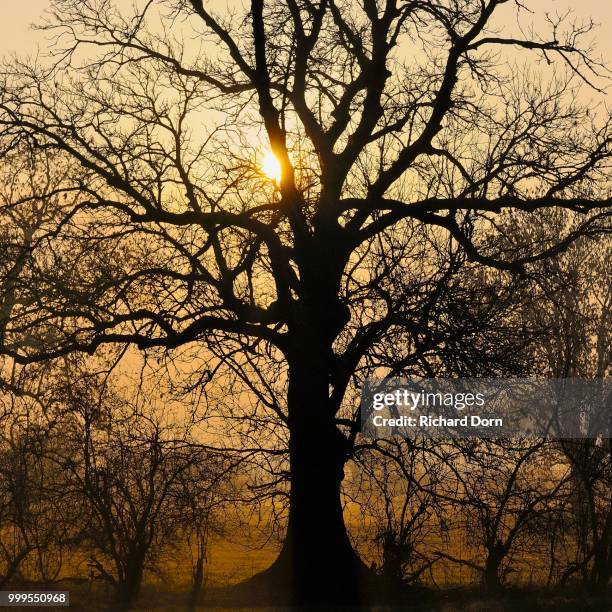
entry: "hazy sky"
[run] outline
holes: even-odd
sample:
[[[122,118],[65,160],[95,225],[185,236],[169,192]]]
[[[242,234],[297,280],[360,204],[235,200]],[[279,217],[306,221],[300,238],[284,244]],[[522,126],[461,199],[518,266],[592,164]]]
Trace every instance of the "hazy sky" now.
[[[38,41],[42,45],[44,41],[39,33],[33,33],[30,29],[30,24],[38,19],[49,5],[51,0],[23,0],[15,2],[4,0],[2,8],[2,19],[0,19],[0,55],[13,51],[21,53],[35,50]],[[539,13],[546,11],[557,12],[563,12],[570,7],[574,10],[576,16],[581,18],[591,16],[601,25],[597,34],[598,46],[607,58],[612,62],[612,0],[524,0],[529,7]],[[217,3],[221,5],[225,4],[225,0],[209,0],[209,6],[213,6]],[[117,0],[119,4],[131,2],[131,0]]]

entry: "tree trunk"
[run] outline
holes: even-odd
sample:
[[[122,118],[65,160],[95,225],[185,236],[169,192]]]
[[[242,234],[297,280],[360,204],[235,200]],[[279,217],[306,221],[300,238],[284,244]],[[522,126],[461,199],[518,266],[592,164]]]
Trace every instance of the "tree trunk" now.
[[[200,553],[197,559],[193,574],[193,584],[191,596],[191,605],[195,608],[197,605],[201,595],[204,581],[204,555]]]
[[[501,564],[507,552],[506,548],[498,541],[489,552],[485,565],[483,577],[483,586],[487,592],[494,593],[500,590],[502,586],[499,574]]]
[[[267,591],[271,601],[277,604],[285,603],[293,605],[333,604],[358,604],[364,601],[363,590],[370,574],[352,547],[345,526],[340,493],[347,453],[347,440],[334,424],[334,411],[329,405],[327,377],[318,376],[316,367],[303,375],[291,372],[288,392],[290,441],[290,505],[286,537],[282,550],[272,567],[248,581],[253,591]]]
[[[317,600],[332,603],[346,601],[350,603],[358,601],[357,590],[359,561],[352,548],[346,531],[340,497],[340,488],[344,473],[344,438],[331,421],[312,419],[309,423],[305,421],[292,432],[290,445],[292,486],[291,491],[289,520],[286,539],[281,558],[289,567],[291,572],[292,590],[299,602],[309,603]]]
[[[328,245],[338,243],[331,237],[323,240],[323,247],[310,251],[300,265],[303,291],[297,304],[291,329],[291,347],[288,359],[288,411],[290,474],[290,502],[286,538],[279,556],[270,569],[248,581],[268,589],[273,604],[286,603],[293,605],[334,604],[354,605],[365,602],[365,593],[372,585],[375,576],[361,561],[352,547],[345,527],[341,497],[341,484],[344,477],[344,467],[350,452],[349,443],[334,421],[339,406],[330,399],[330,374],[334,368],[333,341],[348,319],[348,311],[337,298],[344,261],[340,256],[332,257]]]
[[[608,558],[605,543],[600,541],[596,547],[593,564],[590,575],[590,591],[594,594],[602,594],[606,592],[610,580],[611,574],[610,560]]]
[[[143,577],[144,556],[137,553],[133,559],[129,559],[125,569],[124,579],[119,583],[117,591],[117,601],[118,605],[121,610],[128,610],[139,596]]]
[[[0,577],[0,588],[5,587],[17,573],[21,564],[25,559],[29,553],[33,550],[33,546],[26,546],[11,560],[9,562],[6,570],[4,575]]]

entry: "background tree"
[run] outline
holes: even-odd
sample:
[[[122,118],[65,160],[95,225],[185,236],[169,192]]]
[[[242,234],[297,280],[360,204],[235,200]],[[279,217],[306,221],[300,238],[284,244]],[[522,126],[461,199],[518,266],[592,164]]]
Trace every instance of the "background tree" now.
[[[45,427],[47,420],[41,417],[50,395],[45,383],[51,368],[48,363],[25,369],[8,358],[0,360],[0,453],[2,457],[0,473],[1,491],[0,547],[3,558],[2,584],[12,581],[51,583],[57,579],[62,568],[63,556],[74,535],[71,523],[74,516],[62,507],[61,479],[55,466],[46,459],[47,450],[53,443]],[[0,338],[4,333],[4,323],[18,305],[18,283],[26,282],[25,267],[38,239],[47,232],[50,224],[54,227],[64,205],[71,206],[71,196],[62,186],[67,166],[66,161],[49,151],[41,151],[22,142],[5,155],[0,166],[0,267],[2,278],[0,294]]]
[[[0,583],[7,586],[11,581],[52,583],[57,580],[62,569],[63,556],[73,534],[70,520],[75,515],[62,508],[61,494],[62,484],[61,476],[55,466],[45,458],[49,440],[44,429],[34,423],[28,423],[22,418],[13,419],[2,438],[0,469],[0,549],[2,569]]]
[[[222,475],[228,476],[220,461],[191,439],[189,428],[182,424],[179,417],[171,418],[142,397],[131,402],[102,384],[89,374],[77,380],[72,369],[70,381],[63,386],[65,411],[55,425],[56,444],[46,457],[64,471],[63,495],[81,510],[79,546],[88,553],[89,562],[97,577],[110,584],[116,591],[118,604],[123,607],[131,605],[139,595],[144,572],[155,568],[162,552],[177,547],[191,519],[189,500],[199,498],[203,513],[211,510],[205,503],[205,493],[211,499],[217,495]]]
[[[583,238],[564,254],[540,264],[537,276],[540,291],[545,297],[542,307],[528,314],[547,333],[536,346],[536,368],[554,377],[572,377],[598,379],[609,379],[612,348],[610,336],[610,323],[612,299],[612,283],[607,262],[610,256],[609,241]],[[612,575],[612,457],[609,439],[584,439],[580,440],[562,440],[559,445],[571,469],[573,487],[559,522],[564,528],[563,536],[559,540],[560,547],[571,542],[569,548],[573,553],[560,570],[560,579],[562,584],[578,575],[593,592],[605,591]],[[558,228],[576,222],[571,215],[559,213],[552,221]]]
[[[225,523],[221,516],[231,496],[232,483],[229,479],[234,465],[228,461],[224,466],[218,457],[216,461],[220,464],[217,468],[211,469],[211,459],[205,462],[196,463],[180,475],[179,479],[181,483],[178,491],[176,505],[181,511],[183,522],[182,531],[186,539],[191,554],[192,570],[192,585],[191,602],[194,606],[198,604],[204,588],[207,576],[207,564],[210,560],[211,539],[222,534]]]
[[[450,560],[467,565],[479,572],[483,588],[491,594],[499,591],[509,574],[517,571],[516,565],[533,556],[545,547],[549,533],[543,528],[557,508],[558,501],[563,497],[568,480],[569,468],[552,442],[544,439],[510,438],[498,440],[467,440],[455,441],[462,451],[456,455],[459,463],[456,468],[460,473],[460,492],[457,498],[456,512],[472,547],[472,558],[457,558],[442,551],[441,555]]]
[[[433,334],[424,296],[409,285],[396,294],[385,291],[387,267],[378,264],[381,253],[391,245],[396,270],[414,245],[411,235],[416,226],[434,242],[451,243],[476,264],[517,274],[541,259],[565,249],[580,235],[601,232],[610,207],[608,116],[578,105],[577,84],[597,84],[605,70],[581,42],[592,26],[548,19],[548,32],[530,37],[496,29],[499,7],[521,11],[522,3],[506,0],[366,2],[359,6],[334,0],[251,1],[244,12],[216,14],[201,0],[149,2],[129,16],[107,1],[55,0],[50,28],[57,36],[53,59],[43,65],[15,62],[4,67],[0,90],[0,125],[9,149],[19,143],[61,151],[77,164],[64,181],[66,190],[79,196],[29,252],[28,262],[9,285],[19,299],[3,321],[2,352],[20,364],[51,359],[77,350],[92,353],[110,343],[130,343],[145,351],[199,352],[207,366],[195,379],[223,385],[224,373],[234,373],[253,394],[255,407],[235,416],[247,416],[240,433],[252,436],[254,424],[282,422],[289,441],[263,428],[258,444],[272,456],[288,457],[289,513],[284,546],[276,563],[250,585],[301,601],[357,601],[367,573],[352,549],[344,524],[340,488],[358,431],[358,412],[351,401],[362,374],[377,371],[377,353],[391,354],[390,339],[409,338],[405,351],[421,355],[423,335],[445,343],[445,334]],[[579,226],[526,245],[501,230],[501,221],[553,208],[569,208],[583,215]],[[531,53],[562,69],[542,74],[518,70],[504,61],[509,48]],[[259,141],[270,147],[280,168],[266,181],[258,167]],[[433,299],[446,279],[433,257],[422,262],[434,281],[425,289]],[[273,382],[253,372],[278,372]]]
[[[447,505],[443,493],[446,479],[455,480],[452,470],[452,457],[447,456],[446,451],[453,451],[450,447],[445,448],[438,440],[414,439],[396,437],[391,440],[376,440],[370,445],[363,445],[356,453],[354,468],[349,475],[345,493],[357,507],[360,519],[353,531],[358,549],[363,550],[366,557],[373,558],[372,567],[383,579],[391,591],[401,592],[401,584],[419,582],[440,558],[436,553],[447,533]]]

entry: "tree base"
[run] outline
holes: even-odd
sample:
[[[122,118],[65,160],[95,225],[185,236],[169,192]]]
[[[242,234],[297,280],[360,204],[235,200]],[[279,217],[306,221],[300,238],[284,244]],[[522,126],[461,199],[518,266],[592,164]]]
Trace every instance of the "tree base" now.
[[[324,609],[367,610],[372,606],[389,605],[413,605],[421,603],[428,599],[431,592],[424,587],[407,585],[398,581],[391,581],[380,576],[365,566],[357,555],[353,555],[352,567],[332,568],[325,561],[325,551],[321,551],[320,564],[313,566],[307,575],[296,581],[295,571],[286,561],[281,554],[271,567],[238,584],[216,590],[216,593],[209,593],[205,600],[215,599],[215,605],[222,605],[234,608],[249,607],[274,607],[311,609],[316,608]],[[214,602],[202,601],[204,605]]]

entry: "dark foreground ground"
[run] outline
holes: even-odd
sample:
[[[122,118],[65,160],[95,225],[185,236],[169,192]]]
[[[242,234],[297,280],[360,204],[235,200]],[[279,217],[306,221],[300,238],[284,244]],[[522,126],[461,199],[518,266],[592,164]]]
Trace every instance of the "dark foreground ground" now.
[[[532,590],[507,591],[495,597],[487,597],[476,589],[454,589],[443,591],[435,591],[417,601],[391,606],[372,606],[365,608],[353,608],[333,606],[322,606],[318,610],[339,610],[343,612],[391,612],[403,610],[415,612],[526,612],[545,610],[576,611],[604,610],[612,612],[612,592],[600,597],[587,596],[577,592],[567,591],[563,593]],[[260,612],[302,612],[313,608],[290,608],[282,607],[233,605],[231,593],[224,589],[209,589],[202,601],[195,607],[189,604],[189,594],[149,589],[145,589],[138,603],[129,610],[136,612],[202,612],[207,610],[245,612],[253,610]],[[110,593],[98,589],[88,590],[80,587],[71,589],[71,604],[69,609],[86,612],[116,612],[119,608],[114,604]],[[43,608],[47,610],[66,610],[69,608]],[[0,610],[15,610],[15,608],[4,608],[0,606]],[[257,594],[253,595],[253,601],[257,600]]]

